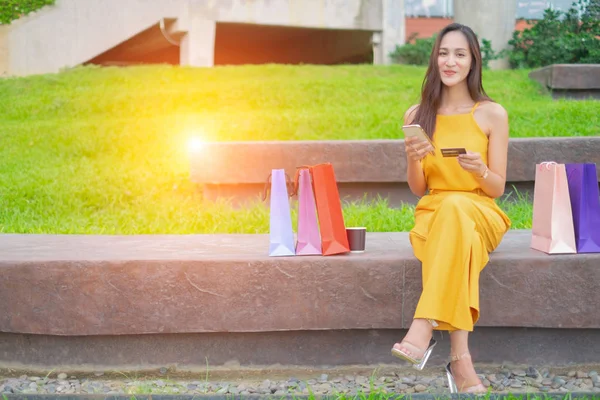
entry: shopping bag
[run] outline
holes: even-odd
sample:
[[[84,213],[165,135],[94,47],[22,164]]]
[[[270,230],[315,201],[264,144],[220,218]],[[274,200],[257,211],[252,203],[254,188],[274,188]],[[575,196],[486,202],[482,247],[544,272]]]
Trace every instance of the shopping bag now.
[[[312,185],[310,173],[309,169],[301,168],[296,171],[295,184],[296,188],[294,192],[298,194],[297,240],[296,249],[296,255],[322,255],[322,249],[314,195]]]
[[[333,166],[331,163],[323,163],[312,166],[303,166],[300,168],[308,168],[312,178],[312,183],[315,199],[321,239],[322,251],[323,255],[331,255],[345,253],[350,251],[343,215],[341,203]]]
[[[576,247],[578,253],[600,253],[600,197],[598,185],[598,180],[596,164],[592,163],[581,163],[577,164],[566,164],[566,169],[573,217]]]
[[[576,253],[573,217],[572,212],[565,165],[552,162],[544,162],[536,166],[534,189],[532,233],[531,248],[550,254],[565,254]]]
[[[283,169],[273,169],[267,180],[264,192],[263,200],[266,200],[267,194],[270,188],[270,202],[269,249],[269,256],[291,256],[295,255],[294,238],[288,192],[288,185],[291,185],[289,178]]]

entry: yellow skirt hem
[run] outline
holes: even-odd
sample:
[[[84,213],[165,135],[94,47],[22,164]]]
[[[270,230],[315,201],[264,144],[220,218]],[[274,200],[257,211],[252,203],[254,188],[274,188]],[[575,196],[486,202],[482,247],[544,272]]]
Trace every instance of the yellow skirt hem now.
[[[469,326],[455,325],[447,321],[443,318],[437,318],[430,315],[415,314],[413,319],[430,319],[436,321],[438,325],[437,327],[434,327],[434,331],[445,331],[452,332],[460,330],[471,332],[474,330],[474,326],[477,322],[477,320],[473,321],[473,324]],[[479,316],[479,310],[475,308],[471,307],[471,310],[475,310]]]

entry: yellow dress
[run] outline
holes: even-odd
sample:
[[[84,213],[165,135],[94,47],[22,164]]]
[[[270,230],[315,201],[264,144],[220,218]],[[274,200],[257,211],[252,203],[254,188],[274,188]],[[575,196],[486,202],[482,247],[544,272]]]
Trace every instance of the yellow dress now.
[[[414,318],[434,319],[438,324],[437,330],[462,330],[471,331],[479,318],[479,275],[489,260],[489,255],[499,244],[512,223],[492,198],[486,195],[481,189],[477,178],[462,168],[455,157],[442,158],[440,148],[463,147],[469,151],[478,152],[487,165],[488,138],[476,122],[473,115],[477,103],[469,113],[454,115],[438,115],[436,119],[436,129],[434,134],[435,156],[429,155],[421,161],[429,192],[418,201],[415,214],[415,225],[409,234],[415,256],[422,262],[422,277],[423,291],[417,306]]]

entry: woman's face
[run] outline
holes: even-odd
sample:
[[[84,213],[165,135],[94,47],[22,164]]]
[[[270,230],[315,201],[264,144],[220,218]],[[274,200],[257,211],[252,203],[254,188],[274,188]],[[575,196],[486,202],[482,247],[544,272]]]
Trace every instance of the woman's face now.
[[[465,80],[470,72],[472,58],[467,39],[461,31],[453,31],[446,34],[442,39],[438,55],[438,69],[443,83],[448,86],[453,86]]]

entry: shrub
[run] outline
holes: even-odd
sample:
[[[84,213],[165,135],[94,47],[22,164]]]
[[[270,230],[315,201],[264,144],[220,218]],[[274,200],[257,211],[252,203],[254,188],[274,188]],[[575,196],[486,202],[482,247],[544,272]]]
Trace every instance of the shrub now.
[[[399,64],[420,65],[427,65],[436,39],[436,35],[428,38],[417,38],[418,33],[414,33],[408,38],[407,43],[401,46],[396,46],[395,50],[390,55],[393,61],[394,62]]]
[[[508,42],[511,48],[508,52],[510,64],[514,68],[537,68],[558,63],[600,63],[600,0],[576,0],[568,11],[564,12],[558,10],[546,9],[543,18],[538,21],[527,21],[533,27],[518,31],[514,31],[512,39]]]
[[[0,24],[10,24],[11,22],[20,18],[47,5],[51,5],[55,3],[55,0],[0,0]]]
[[[590,0],[588,4],[584,13],[584,17],[599,20],[600,18],[600,0]]]

